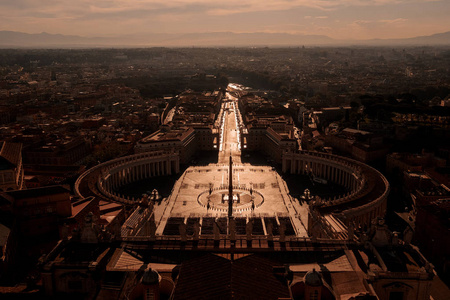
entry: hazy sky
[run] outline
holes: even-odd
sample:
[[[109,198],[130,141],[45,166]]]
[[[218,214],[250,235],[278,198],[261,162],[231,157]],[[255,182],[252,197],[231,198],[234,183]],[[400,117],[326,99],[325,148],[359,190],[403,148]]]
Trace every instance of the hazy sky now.
[[[0,30],[21,31],[31,33],[45,32],[89,36],[102,36],[151,33],[175,33],[228,31],[237,32],[282,32],[325,35],[340,39],[402,38],[450,31],[450,0],[231,0],[225,1],[205,0],[46,0],[0,0]]]

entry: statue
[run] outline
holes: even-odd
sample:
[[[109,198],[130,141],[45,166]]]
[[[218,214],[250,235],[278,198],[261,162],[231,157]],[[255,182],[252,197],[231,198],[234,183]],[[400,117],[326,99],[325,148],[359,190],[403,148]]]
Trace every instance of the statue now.
[[[186,224],[183,222],[179,224],[179,229],[180,237],[182,242],[186,242],[187,241],[186,228]]]
[[[146,207],[148,207],[149,203],[149,200],[147,194],[143,194],[142,197],[141,202],[141,206]]]
[[[348,240],[351,241],[355,238],[354,237],[355,226],[353,222],[350,222],[348,226]]]
[[[154,208],[154,202],[152,201],[148,201],[148,208],[147,208],[150,213],[152,213]]]
[[[407,226],[403,233],[403,240],[406,245],[409,245],[411,242],[413,238],[414,233],[413,229],[409,226]]]
[[[383,218],[378,218],[378,220],[377,220],[372,224],[370,232],[372,237],[371,241],[374,246],[379,247],[385,246],[391,244],[392,240],[392,232],[390,231]]]
[[[394,231],[392,234],[392,240],[391,242],[393,246],[398,246],[400,244],[399,233]]]
[[[251,219],[249,219],[246,224],[246,232],[247,240],[252,240],[253,223],[253,220]]]
[[[111,233],[115,239],[119,239],[121,236],[121,227],[119,223],[120,222],[113,222],[112,226],[110,227]]]
[[[316,205],[320,206],[322,203],[322,199],[318,196],[316,195],[314,199],[316,199],[314,201]]]
[[[81,234],[80,238],[82,243],[98,243],[99,239],[99,231],[96,225],[93,221],[93,214],[94,213],[90,212],[85,216],[85,222],[82,229],[81,230]]]

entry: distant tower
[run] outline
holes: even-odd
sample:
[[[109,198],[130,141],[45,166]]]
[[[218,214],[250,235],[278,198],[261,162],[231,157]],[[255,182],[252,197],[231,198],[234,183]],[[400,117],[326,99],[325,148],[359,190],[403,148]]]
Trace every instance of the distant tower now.
[[[232,157],[230,154],[229,161],[229,185],[228,210],[228,217],[231,218],[232,218],[233,200],[233,195],[232,176]]]

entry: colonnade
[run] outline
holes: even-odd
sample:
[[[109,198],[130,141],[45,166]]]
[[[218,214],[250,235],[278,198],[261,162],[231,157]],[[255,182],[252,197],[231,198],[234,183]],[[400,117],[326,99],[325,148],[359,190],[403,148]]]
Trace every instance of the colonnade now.
[[[290,163],[290,174],[304,174],[313,175],[318,177],[335,183],[345,187],[349,190],[355,190],[359,182],[358,177],[355,173],[359,173],[358,167],[338,162],[304,156],[305,157],[294,157],[286,162],[284,158],[283,163]]]
[[[160,151],[155,152],[146,152],[115,159],[96,166],[90,169],[80,176],[75,184],[75,190],[77,195],[82,196],[79,188],[83,181],[95,180],[97,182],[96,187],[100,193],[108,199],[124,203],[130,203],[135,200],[125,196],[121,195],[116,192],[121,186],[137,181],[152,177],[172,175],[180,172],[180,160],[179,153]]]
[[[342,215],[347,224],[352,223],[357,227],[362,226],[362,227],[366,226],[369,227],[372,221],[376,218],[385,216],[387,205],[387,197],[389,193],[389,187],[382,195],[374,199],[370,202],[360,206],[352,208],[342,211],[341,215]]]
[[[298,152],[288,152],[283,154],[282,161],[282,171],[285,173],[309,175],[315,176],[320,180],[330,181],[346,188],[350,192],[344,196],[348,196],[358,191],[365,182],[365,179],[362,175],[362,169],[359,164],[338,156],[325,153],[303,151]]]
[[[115,190],[124,185],[137,181],[157,176],[162,176],[171,175],[179,172],[179,166],[178,157],[174,158],[168,157],[157,157],[155,158],[139,160],[113,167],[103,171],[107,175],[102,177],[103,184],[107,190]]]
[[[389,184],[385,177],[377,170],[360,162],[350,159],[326,153],[307,151],[283,152],[282,163],[282,171],[287,173],[311,175],[316,177],[320,180],[327,180],[345,187],[349,191],[344,195],[340,195],[331,199],[322,199],[321,203],[317,204],[324,213],[333,213],[341,217],[347,225],[351,222],[357,225],[369,225],[374,218],[384,216],[386,209],[386,202],[390,189]]]

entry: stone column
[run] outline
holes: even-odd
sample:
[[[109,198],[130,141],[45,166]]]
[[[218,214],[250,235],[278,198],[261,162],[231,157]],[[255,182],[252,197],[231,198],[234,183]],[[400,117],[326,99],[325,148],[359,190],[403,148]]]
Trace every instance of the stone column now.
[[[273,226],[271,221],[269,221],[266,225],[267,236],[267,240],[271,242],[273,241]]]
[[[166,175],[171,175],[171,166],[170,159],[169,157],[166,161]]]
[[[251,241],[252,239],[253,224],[253,220],[249,219],[248,218],[246,225],[246,235],[247,241]]]

